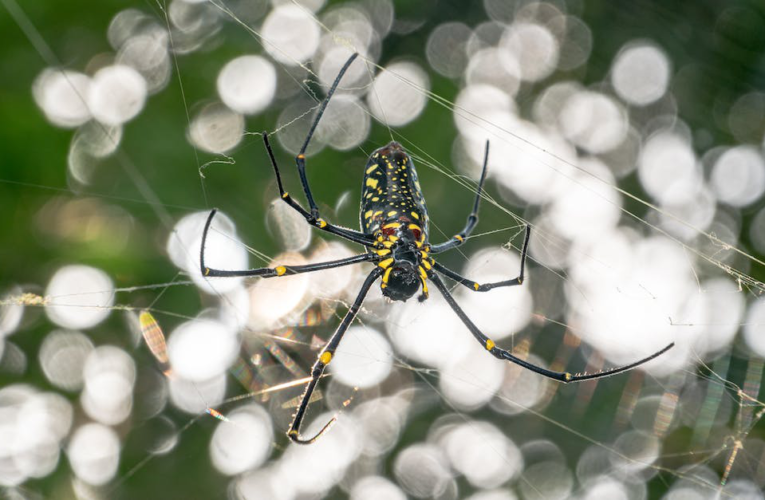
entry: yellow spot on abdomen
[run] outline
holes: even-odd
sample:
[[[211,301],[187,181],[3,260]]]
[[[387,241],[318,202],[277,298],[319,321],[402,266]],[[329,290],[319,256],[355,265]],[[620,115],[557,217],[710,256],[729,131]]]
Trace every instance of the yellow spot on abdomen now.
[[[412,211],[411,214],[414,218],[419,220],[419,216],[416,212]]]
[[[373,211],[371,210],[367,210],[369,211],[365,212],[364,217],[367,219],[371,217],[373,213]]]
[[[374,189],[376,188],[378,184],[378,180],[373,178],[367,178],[366,182],[366,186],[370,187]]]
[[[328,351],[326,351],[320,355],[320,360],[324,365],[328,365],[331,361],[332,357],[332,353]]]
[[[374,164],[366,170],[366,174],[368,174],[375,170],[378,166],[377,164]]]
[[[389,217],[391,217],[397,215],[397,211],[393,210],[394,211],[389,211],[387,215]]]

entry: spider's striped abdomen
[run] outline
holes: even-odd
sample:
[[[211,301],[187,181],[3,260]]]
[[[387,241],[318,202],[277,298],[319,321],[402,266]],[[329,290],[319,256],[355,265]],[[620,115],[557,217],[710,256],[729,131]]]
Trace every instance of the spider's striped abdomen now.
[[[386,146],[375,151],[370,157],[366,166],[362,189],[360,221],[362,231],[373,235],[383,230],[384,226],[396,222],[401,223],[404,227],[416,229],[415,239],[425,242],[428,238],[428,221],[427,210],[413,162],[409,156],[397,142],[391,142]]]

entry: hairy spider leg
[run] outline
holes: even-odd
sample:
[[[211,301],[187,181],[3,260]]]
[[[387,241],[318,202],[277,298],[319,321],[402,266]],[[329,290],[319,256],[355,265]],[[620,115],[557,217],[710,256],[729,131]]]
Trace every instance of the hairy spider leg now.
[[[312,368],[310,381],[302,397],[287,434],[292,441],[298,444],[311,444],[323,435],[336,421],[335,416],[313,437],[306,439],[300,437],[300,428],[306,413],[311,396],[326,367],[331,361],[339,344],[358,312],[369,290],[374,283],[383,273],[383,268],[376,266],[373,271],[368,275],[359,292],[354,302],[344,317],[341,323],[319,355]]]
[[[509,361],[548,378],[567,383],[601,378],[611,376],[629,370],[645,363],[661,355],[673,347],[675,343],[671,343],[662,349],[649,356],[628,365],[594,373],[572,374],[568,372],[556,372],[530,363],[513,355],[507,351],[496,346],[494,342],[480,331],[478,327],[472,322],[456,302],[453,297],[437,274],[431,272],[429,277],[444,297],[451,308],[485,349],[495,357],[499,359]]]
[[[431,246],[430,252],[433,254],[441,253],[457,247],[463,244],[470,235],[477,224],[478,220],[478,215],[480,200],[487,173],[489,149],[489,142],[487,139],[485,147],[485,151],[481,177],[476,191],[476,195],[472,211],[468,217],[466,225],[462,231],[445,242]]]
[[[206,277],[252,277],[259,276],[265,278],[269,278],[295,274],[325,270],[358,263],[372,261],[380,258],[375,254],[366,253],[338,260],[305,265],[293,266],[278,266],[271,268],[268,267],[245,270],[221,270],[207,267],[205,261],[205,252],[206,242],[212,221],[217,212],[217,209],[213,209],[208,217],[204,228],[202,242],[200,250],[200,266],[202,275]]]
[[[521,252],[521,256],[520,271],[518,277],[510,280],[481,284],[466,278],[438,263],[434,262],[433,267],[435,270],[461,284],[473,291],[481,292],[485,292],[495,288],[521,285],[524,280],[524,274],[525,266],[528,250],[528,245],[530,237],[531,227],[526,224],[525,234]]]
[[[313,226],[339,236],[350,241],[369,247],[374,244],[373,239],[368,235],[361,232],[331,224],[321,218],[307,179],[306,171],[305,152],[332,96],[333,96],[340,82],[350,65],[357,57],[359,53],[355,53],[345,62],[321,104],[302,147],[296,158],[296,162],[301,183],[309,204],[310,212],[305,210],[299,203],[294,200],[284,188],[277,162],[269,141],[267,132],[263,132],[264,143],[275,173],[281,198],[290,206],[303,216],[307,222]]]

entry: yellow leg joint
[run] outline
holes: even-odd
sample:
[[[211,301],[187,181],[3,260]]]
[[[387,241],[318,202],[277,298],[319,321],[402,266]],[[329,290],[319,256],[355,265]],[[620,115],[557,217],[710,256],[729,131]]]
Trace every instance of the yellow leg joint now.
[[[332,358],[332,353],[328,351],[326,351],[320,355],[320,360],[324,365],[328,365],[331,362]]]
[[[286,272],[286,268],[283,266],[277,266],[275,269],[277,276],[281,276],[285,274]]]
[[[459,235],[455,235],[454,237],[457,241],[462,242],[464,241],[464,239],[463,237]]]
[[[489,351],[490,351],[495,347],[495,343],[490,339],[487,339],[485,346],[485,348]]]
[[[567,382],[571,381],[572,377],[573,376],[569,373],[567,371],[564,375],[564,377]]]
[[[477,292],[479,290],[480,286],[478,283],[474,283],[474,288]]]
[[[210,271],[210,269],[209,268],[205,268],[205,272],[204,275],[207,276],[209,275]]]
[[[320,228],[324,228],[328,225],[327,222],[322,219],[318,219],[317,221],[319,225]]]
[[[289,197],[289,193],[287,192],[285,192],[282,196],[283,199],[285,199]]]
[[[288,432],[288,436],[296,436],[298,435],[298,431],[296,430],[291,430]]]

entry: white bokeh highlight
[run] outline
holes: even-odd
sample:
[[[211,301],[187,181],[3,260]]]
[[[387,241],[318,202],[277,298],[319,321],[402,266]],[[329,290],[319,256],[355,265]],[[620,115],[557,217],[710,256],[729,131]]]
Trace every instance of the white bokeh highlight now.
[[[92,328],[108,317],[111,311],[111,307],[114,303],[114,284],[105,272],[93,267],[81,265],[69,265],[61,268],[53,275],[45,292],[48,302],[45,311],[51,321],[64,328],[77,329]]]
[[[251,404],[240,408],[226,414],[227,421],[221,421],[217,426],[212,438],[210,446],[210,455],[213,464],[218,471],[226,475],[235,475],[260,466],[264,463],[270,453],[274,436],[270,416],[260,405]]]
[[[611,71],[611,82],[617,94],[628,104],[639,106],[645,106],[658,100],[666,93],[670,78],[671,66],[667,55],[656,46],[645,42],[629,44],[616,55]]]
[[[90,423],[80,427],[75,431],[67,448],[67,452],[71,466],[78,478],[89,484],[96,486],[104,485],[116,476],[119,461],[120,443],[116,432],[110,428],[100,424]]]
[[[392,348],[385,336],[375,329],[361,326],[352,326],[347,331],[332,360],[329,369],[336,379],[346,386],[364,388],[372,387],[382,382],[391,371],[393,362]]]
[[[264,110],[272,101],[275,95],[277,82],[276,71],[273,64],[261,56],[253,55],[251,56],[241,56],[230,61],[223,67],[217,78],[217,91],[223,103],[235,112],[248,115],[256,114]]]
[[[129,121],[137,116],[143,108],[146,100],[148,91],[146,82],[140,73],[131,67],[124,65],[114,65],[102,68],[94,75],[88,93],[88,105],[94,118],[102,123],[113,126],[120,125]]]
[[[170,334],[167,345],[169,360],[173,371],[179,376],[190,381],[206,381],[223,374],[235,359],[239,348],[239,341],[236,333],[228,328],[222,323],[208,319],[196,319],[182,324]]]

